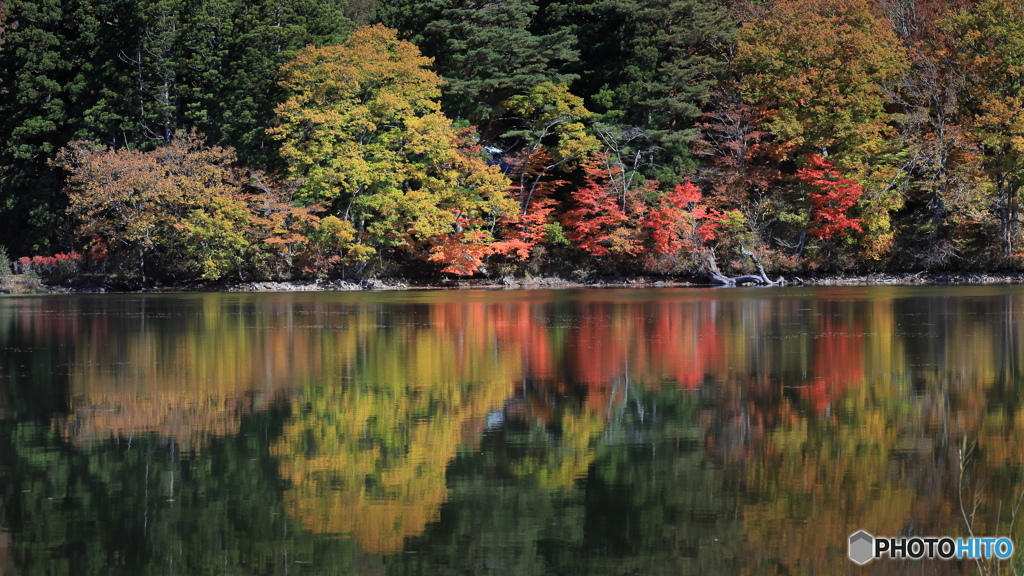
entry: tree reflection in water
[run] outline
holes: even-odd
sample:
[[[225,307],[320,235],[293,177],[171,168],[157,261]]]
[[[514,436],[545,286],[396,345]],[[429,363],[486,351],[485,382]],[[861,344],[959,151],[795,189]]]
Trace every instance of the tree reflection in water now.
[[[12,573],[458,573],[585,574],[847,573],[846,537],[860,528],[879,535],[965,535],[958,493],[969,502],[974,534],[1007,534],[1021,481],[1024,417],[1020,400],[1021,314],[1024,296],[1009,288],[831,288],[715,291],[451,292],[392,294],[213,295],[29,298],[0,301],[0,503],[0,566]],[[977,569],[954,561],[921,565],[929,573],[955,573]],[[907,568],[896,562],[871,567],[883,573]],[[967,444],[976,446],[969,461],[961,460]]]

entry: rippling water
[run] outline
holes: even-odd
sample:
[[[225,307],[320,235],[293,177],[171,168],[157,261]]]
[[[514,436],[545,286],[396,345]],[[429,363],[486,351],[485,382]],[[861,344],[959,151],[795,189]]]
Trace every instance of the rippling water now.
[[[877,535],[1008,535],[1021,546],[1024,457],[1024,414],[1021,409],[1024,288],[878,288],[532,291],[75,296],[0,299],[0,574],[843,574],[862,571],[847,559],[847,537],[860,528]],[[1023,551],[1006,563],[874,561],[867,570],[878,573],[1011,573],[1024,567]]]

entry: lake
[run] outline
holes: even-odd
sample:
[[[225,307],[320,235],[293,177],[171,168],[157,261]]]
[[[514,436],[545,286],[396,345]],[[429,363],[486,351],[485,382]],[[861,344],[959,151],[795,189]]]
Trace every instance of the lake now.
[[[484,291],[49,296],[0,298],[0,575],[117,574],[588,574],[686,574],[1011,573],[1024,567],[1023,550],[1007,561],[875,560],[862,569],[847,559],[847,538],[858,529],[880,536],[1007,536],[1022,544],[1024,441],[1021,363],[1024,353],[1024,287],[839,287],[628,290]]]

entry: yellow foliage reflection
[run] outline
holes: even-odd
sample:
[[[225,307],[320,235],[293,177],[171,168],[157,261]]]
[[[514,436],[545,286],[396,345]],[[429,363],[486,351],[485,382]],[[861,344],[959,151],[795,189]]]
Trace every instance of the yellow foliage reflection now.
[[[1008,502],[1018,478],[1010,473],[1024,463],[1024,409],[1020,404],[1020,358],[1024,357],[1024,296],[1006,288],[904,289],[825,288],[783,290],[752,298],[749,291],[446,292],[394,294],[284,294],[6,300],[0,304],[3,373],[33,385],[51,377],[54,397],[71,405],[54,423],[74,443],[153,432],[199,449],[210,435],[235,434],[247,414],[276,405],[291,411],[273,450],[285,481],[288,512],[313,532],[352,535],[367,552],[393,552],[435,520],[447,495],[445,472],[460,447],[477,447],[488,414],[499,409],[528,448],[501,454],[502,472],[552,490],[572,488],[588,473],[611,416],[626,401],[625,387],[661,387],[666,394],[700,394],[701,447],[729,479],[742,478],[744,492],[736,502],[755,565],[829,573],[831,552],[855,528],[895,534],[910,523],[931,535],[964,529],[955,505],[957,450],[964,440],[975,445],[971,481],[992,491],[980,506],[976,531],[999,525],[999,498]],[[0,414],[33,408],[14,382],[0,396]],[[908,463],[926,462],[935,475],[922,479]]]
[[[359,359],[362,370],[359,379],[305,387],[300,397],[292,402],[292,415],[273,451],[279,458],[282,477],[292,484],[285,496],[287,510],[313,532],[352,535],[366,552],[385,553],[400,550],[406,537],[421,533],[427,524],[435,520],[446,496],[445,471],[461,444],[477,441],[473,433],[491,410],[500,409],[513,392],[512,384],[520,370],[518,345],[497,346],[482,311],[470,306],[453,309],[439,307],[428,326],[410,323],[389,331],[364,335],[370,352]]]
[[[899,534],[908,518],[912,518],[917,492],[894,454],[902,427],[895,419],[898,415],[878,407],[865,410],[849,407],[856,420],[841,426],[824,423],[824,429],[812,430],[809,418],[795,418],[790,425],[780,426],[769,438],[762,459],[755,460],[747,471],[747,482],[752,492],[765,496],[743,507],[743,518],[750,547],[753,573],[767,565],[783,565],[789,573],[821,574],[844,573],[846,566],[836,563],[845,556],[846,536],[862,528],[877,534]]]
[[[448,380],[430,380],[418,385],[407,380],[307,388],[301,401],[295,402],[292,417],[273,451],[280,459],[281,476],[292,483],[286,494],[286,509],[313,532],[353,535],[366,552],[388,553],[400,550],[406,537],[418,534],[431,522],[436,521],[440,506],[446,498],[445,469],[454,457],[467,429],[483,419],[487,412],[501,406],[512,390],[499,373],[498,378],[463,384]]]

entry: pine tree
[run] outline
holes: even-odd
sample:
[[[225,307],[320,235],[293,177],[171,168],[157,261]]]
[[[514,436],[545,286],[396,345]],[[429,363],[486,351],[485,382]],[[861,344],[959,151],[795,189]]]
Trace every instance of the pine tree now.
[[[182,38],[181,58],[188,73],[182,110],[186,124],[204,131],[214,144],[235,147],[241,163],[261,169],[284,168],[277,153],[277,145],[265,130],[273,124],[274,108],[287,98],[287,94],[276,82],[279,68],[294,57],[306,45],[324,46],[340,44],[353,28],[352,21],[343,16],[347,5],[345,1],[319,2],[308,0],[246,2],[239,0],[199,0],[189,9]]]
[[[415,0],[404,2],[404,8],[384,12],[384,22],[395,27],[417,45],[426,56],[434,58],[436,69],[446,82],[443,93],[442,108],[449,117],[464,119],[480,127],[484,138],[490,141],[503,131],[500,120],[506,111],[502,103],[510,97],[523,94],[543,82],[573,80],[575,76],[566,72],[566,67],[577,59],[576,37],[568,27],[545,31],[538,26],[539,9],[536,0],[512,0],[497,3],[478,0]]]
[[[588,3],[578,2],[553,4],[546,9],[546,28],[570,27],[578,34],[581,53],[579,67],[574,70],[581,78],[573,84],[574,92],[585,97],[589,105],[604,123],[644,130],[662,151],[655,160],[664,167],[652,174],[670,183],[681,171],[692,167],[688,147],[699,131],[693,126],[711,95],[711,89],[729,75],[728,57],[735,40],[737,27],[724,3],[692,0],[596,0]]]
[[[511,0],[499,3],[493,3],[470,0],[443,12],[440,19],[429,24],[425,32],[437,47],[436,53],[425,52],[435,57],[437,69],[447,82],[444,93],[443,106],[447,114],[484,126],[485,138],[494,134],[485,128],[504,113],[502,102],[515,95],[524,93],[545,81],[573,79],[561,74],[561,67],[577,58],[576,39],[566,28],[547,33],[537,33],[532,29],[538,8],[531,0]]]
[[[5,224],[0,235],[0,243],[10,247],[14,253],[50,251],[58,241],[58,233],[67,230],[62,221],[63,206],[60,194],[60,183],[46,166],[46,161],[63,143],[89,130],[86,122],[94,117],[86,113],[96,110],[97,97],[102,97],[95,82],[104,15],[109,7],[103,3],[93,8],[88,2],[44,0],[11,0],[7,5],[8,14],[5,43],[0,54],[0,68],[3,72],[4,90],[0,90],[0,166],[4,167],[3,179],[0,183],[0,216]]]

